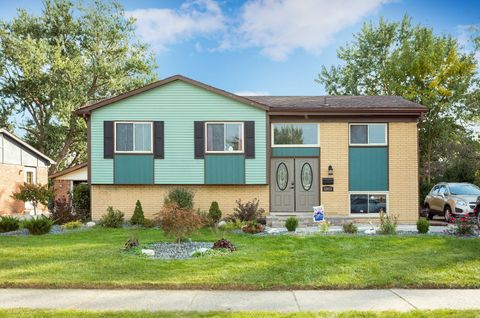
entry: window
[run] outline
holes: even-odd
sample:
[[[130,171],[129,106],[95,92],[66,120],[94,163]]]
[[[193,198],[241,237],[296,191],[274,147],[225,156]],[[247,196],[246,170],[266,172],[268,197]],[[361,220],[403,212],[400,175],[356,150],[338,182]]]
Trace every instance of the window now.
[[[243,152],[243,123],[234,123],[210,122],[206,124],[206,152],[208,153],[235,152],[239,153]]]
[[[152,150],[152,123],[142,122],[116,122],[115,125],[115,150],[120,153],[125,152],[150,153]]]
[[[350,194],[350,206],[351,214],[377,214],[381,211],[387,212],[387,194],[362,193],[356,194]]]
[[[319,147],[319,125],[315,123],[277,123],[272,125],[272,147]]]
[[[29,184],[33,184],[33,172],[31,171],[27,171],[26,174],[26,183]]]
[[[350,145],[387,145],[387,125],[382,123],[383,124],[350,124]]]

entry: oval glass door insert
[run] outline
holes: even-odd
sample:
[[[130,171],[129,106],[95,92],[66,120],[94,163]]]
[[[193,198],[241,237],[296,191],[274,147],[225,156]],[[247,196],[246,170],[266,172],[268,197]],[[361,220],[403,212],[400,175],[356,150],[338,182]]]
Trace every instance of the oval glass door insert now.
[[[283,191],[287,188],[288,182],[288,170],[286,164],[283,162],[282,162],[277,166],[276,177],[276,181],[278,188],[282,191]]]
[[[309,163],[304,163],[301,170],[301,182],[302,186],[305,191],[309,191],[311,189],[312,185],[313,177],[313,173],[312,168]]]

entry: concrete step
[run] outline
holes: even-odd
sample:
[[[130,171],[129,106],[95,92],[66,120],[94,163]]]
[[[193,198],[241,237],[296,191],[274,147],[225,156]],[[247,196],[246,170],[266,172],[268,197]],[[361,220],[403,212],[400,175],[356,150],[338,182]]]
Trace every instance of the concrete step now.
[[[293,216],[297,217],[299,223],[298,227],[307,227],[319,225],[313,221],[313,212],[302,213],[290,212],[276,212],[271,214],[266,218],[267,226],[272,227],[281,228],[285,226],[285,222],[287,218]],[[353,218],[349,217],[341,216],[330,216],[332,217],[327,217],[327,221],[332,225],[341,225],[345,223],[353,221]]]

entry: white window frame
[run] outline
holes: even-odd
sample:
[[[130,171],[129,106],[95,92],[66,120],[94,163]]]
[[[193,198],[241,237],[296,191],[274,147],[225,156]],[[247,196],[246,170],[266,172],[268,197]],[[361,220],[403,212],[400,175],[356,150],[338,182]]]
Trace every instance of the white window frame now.
[[[244,122],[238,122],[218,121],[209,121],[204,123],[205,144],[204,145],[205,149],[205,153],[222,154],[228,153],[226,154],[235,153],[244,153],[245,144],[244,127]],[[211,124],[223,124],[224,126],[224,146],[226,143],[226,139],[225,141],[226,135],[226,125],[229,124],[236,124],[240,125],[241,129],[240,133],[242,142],[241,143],[241,150],[234,150],[230,151],[228,150],[218,151],[208,150],[208,125]]]
[[[307,147],[305,148],[312,147],[320,147],[320,124],[318,123],[304,122],[274,122],[276,123],[271,123],[271,146],[272,148],[279,147]],[[277,125],[275,124],[286,125],[304,125],[308,124],[310,125],[315,124],[317,127],[317,143],[315,144],[278,144],[278,145],[274,143],[274,136],[275,132],[274,125]]]
[[[387,123],[350,123],[349,126],[349,145],[352,146],[388,146],[388,130]],[[371,125],[383,125],[385,128],[385,143],[369,143],[369,126]],[[363,126],[366,125],[367,127],[367,143],[353,143],[352,145],[351,138],[351,127],[354,126]]]
[[[153,153],[153,122],[145,121],[118,121],[114,122],[114,143],[115,153],[124,154],[133,154],[137,153],[144,154],[149,154]],[[135,150],[129,151],[118,151],[116,141],[117,137],[116,136],[117,124],[149,124],[150,126],[151,136],[150,151],[139,151]],[[135,149],[135,127],[133,127],[133,149]]]
[[[350,216],[353,217],[364,218],[375,217],[379,217],[381,213],[351,213],[351,195],[367,195],[367,200],[372,195],[385,195],[386,197],[386,209],[385,213],[388,215],[390,210],[389,203],[389,192],[387,191],[350,191],[348,197],[348,211]]]

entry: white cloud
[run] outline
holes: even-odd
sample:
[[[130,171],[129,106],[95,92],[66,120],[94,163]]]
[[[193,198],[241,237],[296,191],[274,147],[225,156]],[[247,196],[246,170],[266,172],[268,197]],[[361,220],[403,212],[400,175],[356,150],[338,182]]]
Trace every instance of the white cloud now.
[[[474,51],[474,45],[472,37],[476,35],[480,35],[480,24],[472,24],[470,25],[459,25],[456,27],[457,33],[457,40],[463,52],[467,53]],[[475,51],[475,57],[478,63],[478,67],[480,70],[480,51]]]
[[[239,92],[234,92],[235,95],[244,96],[266,96],[270,95],[270,93],[266,91],[237,91]]]
[[[245,5],[241,17],[241,24],[238,30],[239,38],[234,41],[248,47],[257,47],[261,49],[261,53],[276,61],[286,60],[291,52],[299,48],[314,54],[319,53],[332,39],[335,33],[357,22],[362,18],[377,9],[382,4],[389,0],[337,0],[333,1],[329,0],[252,0]]]
[[[165,50],[169,44],[178,43],[197,36],[203,36],[215,33],[224,29],[225,18],[219,5],[214,0],[192,0],[184,2],[178,10],[168,9],[157,9],[153,8],[147,9],[139,9],[126,12],[126,16],[136,18],[136,22],[137,34],[145,41],[151,44],[154,49],[158,51]]]

